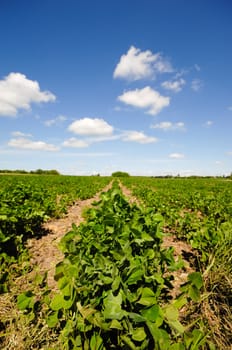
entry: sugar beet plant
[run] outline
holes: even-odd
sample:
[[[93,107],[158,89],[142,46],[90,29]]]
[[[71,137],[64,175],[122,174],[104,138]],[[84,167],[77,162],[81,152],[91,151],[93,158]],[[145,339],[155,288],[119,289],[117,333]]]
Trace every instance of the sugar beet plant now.
[[[198,329],[187,332],[184,327],[179,321],[179,308],[187,302],[188,296],[198,297],[202,283],[200,274],[196,273],[190,276],[184,294],[172,301],[170,295],[172,273],[177,267],[173,257],[172,249],[162,249],[162,217],[151,209],[142,209],[134,204],[129,204],[115,184],[112,189],[102,195],[100,201],[86,212],[87,221],[78,227],[74,225],[71,231],[66,234],[61,241],[60,245],[65,255],[64,260],[57,265],[55,278],[58,282],[59,292],[55,294],[49,305],[47,320],[48,325],[60,332],[60,338],[63,344],[63,349],[89,349],[93,350],[114,349],[201,349],[205,340],[204,334]]]

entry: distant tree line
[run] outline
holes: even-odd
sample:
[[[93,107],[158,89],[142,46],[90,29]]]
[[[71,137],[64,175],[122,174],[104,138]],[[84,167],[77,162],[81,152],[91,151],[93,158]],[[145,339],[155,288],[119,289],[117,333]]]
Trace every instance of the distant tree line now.
[[[11,170],[5,169],[1,170],[0,168],[0,174],[28,174],[45,175],[60,175],[60,174],[57,170],[51,169],[53,170],[44,170],[40,169],[28,171],[24,170],[16,169],[18,170]]]
[[[126,172],[119,171],[112,173],[112,177],[129,177],[130,175]]]

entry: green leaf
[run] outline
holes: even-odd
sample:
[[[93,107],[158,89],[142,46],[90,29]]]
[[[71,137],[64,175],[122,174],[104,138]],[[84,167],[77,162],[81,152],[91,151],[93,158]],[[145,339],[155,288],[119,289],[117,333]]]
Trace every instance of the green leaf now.
[[[104,285],[107,285],[112,283],[113,281],[112,277],[108,276],[101,275],[101,279]]]
[[[121,338],[124,344],[125,344],[130,348],[128,349],[134,350],[138,350],[134,343],[132,341],[128,336],[123,335],[122,337],[121,335]],[[124,348],[123,346],[122,348]]]
[[[107,319],[112,319],[121,320],[126,314],[126,312],[125,311],[121,309],[122,300],[122,296],[120,292],[119,293],[117,296],[114,296],[111,290],[108,295],[104,300],[104,310],[103,314],[106,320]]]
[[[169,320],[167,321],[169,325],[173,328],[179,333],[181,334],[184,333],[185,329],[183,325],[177,320]]]
[[[155,253],[154,249],[147,249],[146,254],[146,258],[150,260],[154,259],[155,255]]]
[[[149,322],[146,323],[151,334],[155,342],[155,344],[160,344],[160,340],[161,341],[164,343],[169,341],[169,334],[164,330],[159,328],[155,323],[147,321]],[[162,349],[166,350],[162,346],[161,350]],[[157,347],[159,350],[160,348],[160,347]],[[166,347],[167,350],[169,347]],[[156,350],[156,346],[155,348]]]
[[[21,294],[17,297],[17,305],[20,310],[24,310],[28,308],[33,308],[34,304],[34,294],[30,291],[28,291]]]
[[[137,329],[133,330],[132,336],[132,339],[136,341],[141,342],[146,338],[146,334],[143,327],[138,327],[140,328],[135,328]]]
[[[129,285],[136,284],[141,278],[144,274],[143,269],[142,271],[139,267],[137,270],[132,273],[126,281],[127,284]]]
[[[160,307],[158,305],[154,305],[149,308],[142,310],[142,312],[141,313],[144,318],[148,321],[155,322],[159,316]]]
[[[55,311],[62,309],[63,297],[61,294],[56,294],[53,298],[50,305],[51,309]]]
[[[173,305],[168,305],[164,310],[164,314],[166,322],[179,333],[184,333],[185,328],[182,325],[179,321],[178,319],[179,315],[177,308]]]
[[[102,350],[103,348],[103,340],[99,334],[95,333],[94,333],[90,340],[90,350]]]
[[[150,288],[146,287],[142,289],[142,293],[141,297],[138,302],[139,304],[147,306],[151,306],[155,304],[156,304],[157,300],[156,296],[152,290]]]
[[[197,286],[198,291],[203,285],[203,281],[202,276],[200,272],[194,272],[188,275],[188,279],[196,288]]]
[[[46,318],[47,325],[51,328],[55,327],[59,321],[58,316],[58,311],[55,311]]]
[[[97,311],[95,309],[88,306],[88,305],[83,307],[81,304],[81,303],[78,302],[76,303],[78,310],[84,319],[87,319]]]
[[[129,313],[128,314],[128,315],[130,318],[131,319],[136,323],[142,323],[146,321],[146,318],[137,313],[133,313],[131,312]]]
[[[111,324],[110,322],[110,327],[108,328],[113,329],[117,329],[122,330],[123,328],[119,321],[115,320],[112,320]]]
[[[164,314],[166,319],[169,321],[174,321],[178,319],[179,315],[177,308],[176,308],[172,305],[168,305],[164,310]]]
[[[162,284],[164,283],[164,280],[161,274],[162,273],[155,273],[154,275],[154,279],[155,279],[157,283]]]
[[[182,295],[176,299],[173,303],[174,306],[178,309],[182,308],[187,302],[186,296],[184,295]]]
[[[176,344],[172,344],[170,347],[170,350],[186,350],[185,346],[183,345],[185,344],[178,343],[174,343]]]
[[[64,296],[70,296],[71,292],[71,290],[70,281],[65,277],[61,277],[63,278],[60,278],[58,282],[58,286]]]
[[[144,241],[150,241],[148,242],[154,241],[153,237],[151,237],[148,233],[144,232],[142,232],[141,237]]]
[[[11,239],[11,237],[9,236],[5,236],[0,229],[0,243],[4,243]],[[0,219],[1,221],[1,217]]]
[[[73,304],[73,300],[71,298],[67,298],[67,299],[61,294],[56,294],[53,298],[50,305],[51,309],[55,311],[59,310],[63,308],[65,309],[69,309],[72,305]]]
[[[190,285],[188,290],[188,294],[189,296],[193,301],[198,302],[200,299],[200,294],[199,289],[194,286]]]
[[[117,290],[119,288],[121,281],[121,280],[120,276],[116,276],[111,286],[113,292]]]

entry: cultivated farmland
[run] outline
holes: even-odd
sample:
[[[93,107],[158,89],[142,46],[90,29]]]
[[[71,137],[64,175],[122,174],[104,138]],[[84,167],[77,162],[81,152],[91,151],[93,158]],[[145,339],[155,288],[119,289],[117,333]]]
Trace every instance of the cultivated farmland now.
[[[139,177],[126,177],[118,179],[98,176],[87,177],[22,175],[1,175],[0,180],[0,257],[1,261],[0,300],[0,344],[3,349],[159,349],[229,349],[232,341],[231,319],[232,225],[232,181],[222,179],[196,179],[180,178],[162,179]],[[52,231],[55,226],[60,233],[58,242],[60,253],[58,260],[50,261],[57,267],[52,270],[35,257],[36,249],[41,250],[44,258],[53,250],[52,245],[57,238]],[[92,203],[83,201],[97,195]],[[78,206],[79,210],[76,216],[71,214]],[[46,245],[39,244],[45,238]],[[80,222],[80,213],[85,219]]]

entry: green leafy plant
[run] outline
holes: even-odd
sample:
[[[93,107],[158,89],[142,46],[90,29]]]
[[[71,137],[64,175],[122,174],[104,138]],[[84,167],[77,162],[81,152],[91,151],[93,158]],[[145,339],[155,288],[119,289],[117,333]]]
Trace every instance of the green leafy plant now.
[[[161,249],[163,217],[152,209],[143,209],[127,202],[117,185],[113,185],[113,189],[101,195],[101,200],[87,212],[87,222],[78,227],[74,226],[63,238],[60,245],[65,255],[64,260],[56,266],[56,277],[60,291],[53,298],[50,304],[50,311],[47,317],[47,322],[50,327],[60,328],[60,336],[65,349],[181,349],[185,349],[185,343],[189,343],[189,349],[197,349],[194,334],[190,332],[186,333],[185,328],[179,321],[179,309],[187,302],[187,298],[197,299],[202,284],[200,274],[190,276],[185,293],[186,297],[180,296],[180,299],[171,300],[170,294],[172,275],[165,272],[175,270],[177,266],[173,257],[172,249]],[[204,333],[199,330],[197,336],[201,344],[205,342]]]

